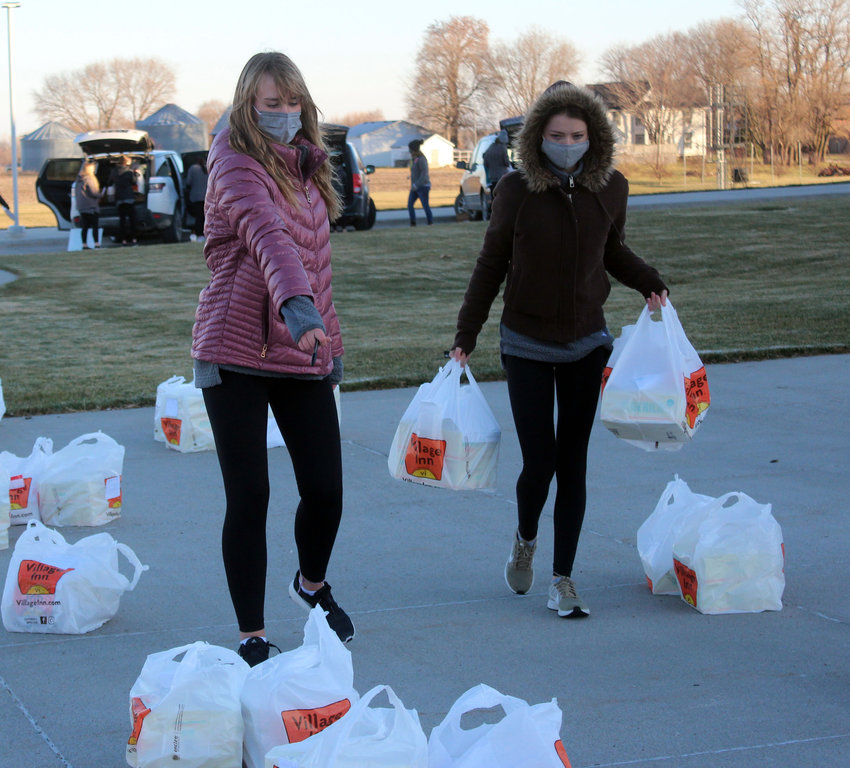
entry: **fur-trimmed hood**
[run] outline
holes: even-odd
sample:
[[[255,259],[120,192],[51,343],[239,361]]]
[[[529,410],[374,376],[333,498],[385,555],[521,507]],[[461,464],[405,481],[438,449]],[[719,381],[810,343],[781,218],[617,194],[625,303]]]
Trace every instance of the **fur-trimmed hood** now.
[[[591,191],[597,193],[604,189],[614,169],[615,134],[607,115],[607,109],[601,98],[589,90],[560,80],[548,88],[535,102],[527,114],[518,141],[518,146],[522,173],[530,190],[537,193],[559,186],[560,182],[556,175],[548,169],[541,147],[543,131],[551,117],[571,107],[585,114],[588,130],[589,148],[582,161],[581,171],[576,175],[576,181]]]

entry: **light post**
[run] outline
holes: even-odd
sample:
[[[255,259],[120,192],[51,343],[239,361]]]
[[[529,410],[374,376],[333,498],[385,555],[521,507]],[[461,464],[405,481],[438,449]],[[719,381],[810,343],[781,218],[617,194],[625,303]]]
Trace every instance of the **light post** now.
[[[1,5],[6,10],[8,39],[9,100],[9,105],[11,128],[12,163],[13,185],[13,218],[14,224],[8,228],[11,235],[19,235],[24,233],[25,227],[19,225],[18,173],[17,143],[14,114],[12,59],[12,21],[11,10],[20,7],[20,3],[14,2],[6,2]]]

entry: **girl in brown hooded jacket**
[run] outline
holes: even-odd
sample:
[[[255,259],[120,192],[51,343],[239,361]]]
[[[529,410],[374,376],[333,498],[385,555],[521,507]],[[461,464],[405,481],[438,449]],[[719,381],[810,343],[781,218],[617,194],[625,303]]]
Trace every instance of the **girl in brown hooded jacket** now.
[[[503,281],[505,285],[500,348],[523,464],[517,483],[518,524],[504,574],[510,589],[522,595],[531,588],[539,519],[554,475],[558,483],[554,511],[554,562],[547,606],[564,618],[590,615],[571,577],[586,504],[587,447],[597,405],[602,373],[612,347],[602,308],[610,290],[609,275],[642,294],[652,309],[666,302],[667,288],[657,271],[633,253],[624,240],[629,182],[613,166],[615,139],[604,103],[590,91],[560,80],[548,88],[530,108],[518,141],[521,168],[501,178],[494,198],[491,219],[459,313],[452,357],[466,363]],[[557,398],[557,425],[553,427],[553,412]]]

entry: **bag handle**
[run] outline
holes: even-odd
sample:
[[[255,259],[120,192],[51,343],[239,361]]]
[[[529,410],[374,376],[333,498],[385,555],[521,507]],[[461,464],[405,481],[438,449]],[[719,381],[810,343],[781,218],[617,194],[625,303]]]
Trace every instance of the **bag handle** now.
[[[446,716],[445,721],[458,730],[465,730],[460,727],[460,721],[463,714],[478,709],[491,709],[501,705],[506,715],[528,705],[524,700],[509,695],[503,694],[497,690],[485,684],[480,684],[463,693],[452,706]]]
[[[119,445],[116,441],[108,435],[99,430],[98,432],[88,433],[81,435],[70,442],[68,446],[78,446],[84,443],[92,441],[96,443],[106,443],[112,445]]]
[[[19,542],[23,541],[32,542],[39,542],[43,541],[54,545],[67,546],[65,538],[57,531],[46,526],[41,522],[37,520],[32,519],[28,521],[26,529],[19,538]]]
[[[116,547],[119,552],[124,555],[133,567],[134,571],[133,578],[129,581],[129,585],[125,591],[133,591],[138,582],[142,572],[149,570],[149,565],[143,565],[133,550],[127,545],[122,543],[116,542]]]
[[[390,703],[397,713],[406,713],[403,703],[389,685],[379,684],[368,691],[350,709],[341,719],[324,730],[337,729],[331,732],[334,736],[333,743],[329,744],[330,739],[325,739],[317,743],[317,750],[313,757],[316,765],[328,766],[335,765],[339,751],[358,721],[373,699],[383,691],[386,691]]]

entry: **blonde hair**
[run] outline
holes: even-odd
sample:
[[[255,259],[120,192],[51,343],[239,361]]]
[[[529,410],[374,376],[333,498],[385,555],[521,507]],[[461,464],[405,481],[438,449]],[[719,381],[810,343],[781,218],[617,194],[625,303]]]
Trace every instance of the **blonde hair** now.
[[[274,148],[272,139],[258,127],[254,103],[261,79],[267,74],[271,76],[282,99],[292,95],[301,99],[301,135],[314,145],[327,152],[319,126],[317,108],[311,97],[301,72],[290,58],[280,52],[266,52],[253,55],[246,64],[237,82],[229,121],[230,129],[229,143],[233,149],[257,160],[273,178],[289,203],[297,205],[295,180],[288,171]],[[332,183],[332,171],[330,162],[326,160],[315,173],[313,178],[326,204],[330,220],[335,220],[340,214],[340,202]]]

